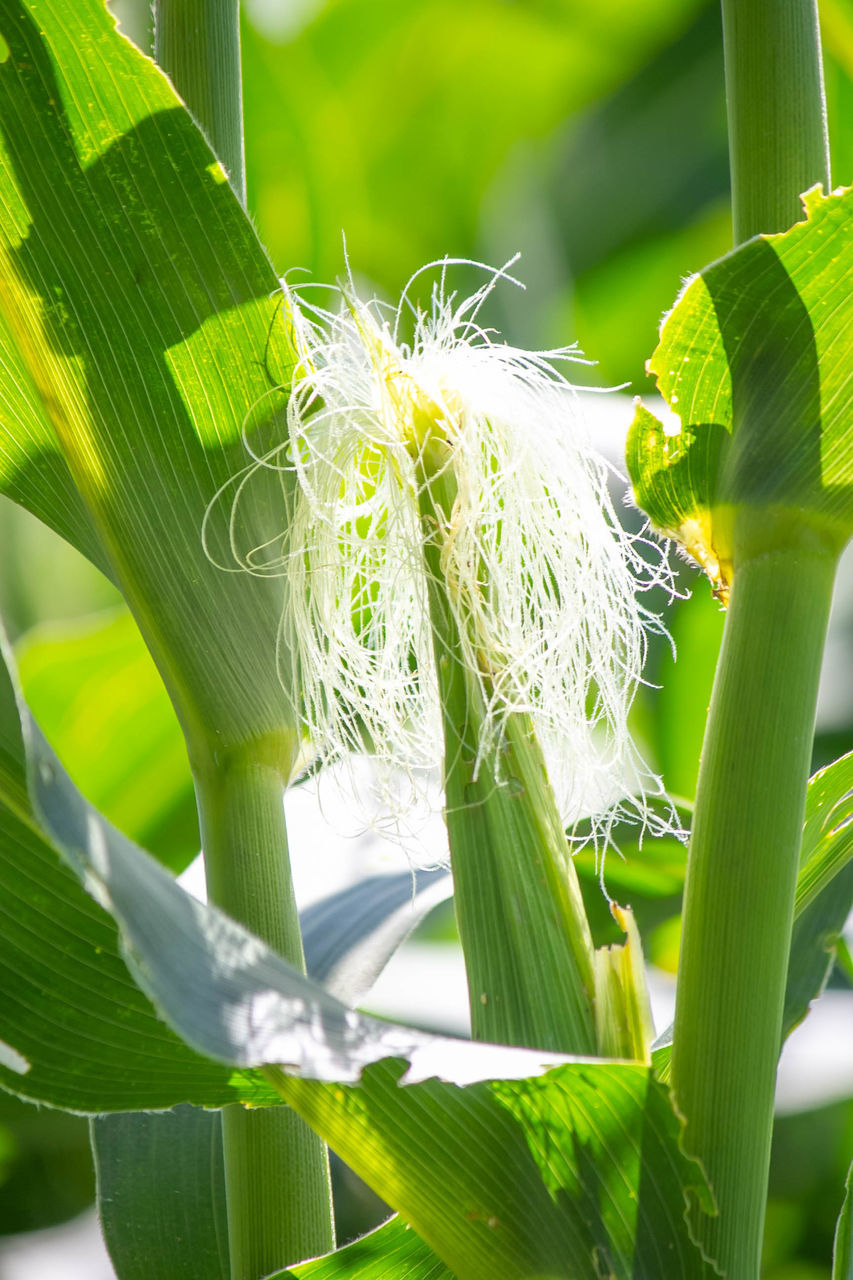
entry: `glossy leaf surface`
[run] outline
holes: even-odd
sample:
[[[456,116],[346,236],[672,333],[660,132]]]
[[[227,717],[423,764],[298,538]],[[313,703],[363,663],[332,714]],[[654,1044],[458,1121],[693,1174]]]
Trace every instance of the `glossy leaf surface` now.
[[[181,1106],[169,1112],[96,1117],[92,1122],[92,1145],[96,1160],[101,1225],[113,1262],[122,1280],[148,1280],[166,1241],[170,1254],[161,1258],[159,1275],[195,1277],[204,1259],[205,1276],[228,1278],[227,1250],[220,1256],[226,1229],[223,1200],[221,1123],[219,1113]],[[345,988],[351,998],[366,991],[406,933],[453,886],[448,872],[442,871],[371,877],[316,903],[301,916],[308,972],[341,997]],[[374,1276],[396,1277],[395,1267],[412,1280],[439,1280],[448,1273],[417,1235],[394,1221],[377,1240],[376,1235],[336,1254],[303,1274],[360,1275],[368,1263]]]
[[[453,884],[449,869],[441,868],[427,870],[414,868],[410,873],[371,876],[309,906],[300,915],[307,972],[331,993],[348,1004],[355,1005],[366,995],[393,954],[408,934],[436,905],[452,896]]]

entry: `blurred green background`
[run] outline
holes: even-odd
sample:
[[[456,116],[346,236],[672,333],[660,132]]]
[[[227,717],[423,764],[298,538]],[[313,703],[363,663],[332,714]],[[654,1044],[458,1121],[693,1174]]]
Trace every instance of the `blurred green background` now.
[[[421,264],[448,255],[499,265],[521,252],[515,271],[527,290],[498,289],[487,318],[512,342],[538,349],[577,343],[594,364],[578,368],[578,382],[649,392],[643,366],[684,278],[730,248],[726,128],[718,0],[398,0],[243,0],[243,52],[249,209],[278,271],[294,280],[334,281],[345,271],[345,250],[358,283],[392,300]],[[0,606],[15,639],[29,700],[78,784],[117,823],[178,871],[198,852],[195,810],[180,735],[158,677],[113,589],[84,561],[25,514],[6,504],[0,507]],[[853,1105],[837,1102],[809,1115],[787,1116],[778,1123],[766,1252],[766,1280],[828,1280],[832,1232],[853,1141]],[[648,687],[637,702],[636,731],[673,792],[690,800],[722,617],[700,582],[692,598],[668,606],[680,662],[663,643],[649,652]],[[0,1098],[0,1234],[46,1226],[78,1212],[92,1196],[85,1122]],[[651,959],[665,969],[675,965],[683,852],[675,842],[646,843],[644,877],[632,876],[633,857],[613,868],[612,893],[635,902]],[[853,0],[821,0],[834,183],[853,182]],[[849,656],[853,615],[848,597],[839,601],[835,661],[849,673],[829,699],[816,744],[816,765],[853,746]],[[150,39],[149,0],[117,0],[112,6],[127,33],[144,47]],[[602,938],[609,924],[590,864],[584,878]],[[351,1196],[341,1203],[348,1233],[365,1228],[368,1212]],[[483,280],[472,268],[459,268],[453,279],[462,294]],[[685,590],[697,581],[686,566],[680,573]]]

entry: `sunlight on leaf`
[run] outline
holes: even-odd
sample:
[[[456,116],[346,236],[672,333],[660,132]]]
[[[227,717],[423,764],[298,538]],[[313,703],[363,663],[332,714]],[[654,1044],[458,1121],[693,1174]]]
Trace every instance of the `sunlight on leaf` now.
[[[675,418],[665,425],[640,404],[626,447],[635,498],[661,532],[675,539],[705,570],[721,598],[726,599],[737,546],[752,552],[790,541],[802,524],[839,551],[853,529],[853,393],[847,375],[847,358],[853,334],[853,239],[850,235],[853,188],[825,197],[818,187],[804,197],[805,219],[783,234],[756,237],[691,279],[666,320],[649,368]]]
[[[387,1063],[366,1070],[360,1088],[334,1088],[271,1073],[285,1097],[367,1182],[408,1220],[460,1280],[528,1280],[598,1274],[635,1280],[645,1276],[710,1277],[716,1274],[691,1243],[683,1217],[688,1188],[706,1211],[711,1204],[697,1167],[678,1148],[679,1127],[666,1092],[643,1066],[604,1064],[562,1067],[536,1080],[486,1082],[460,1090],[434,1080],[400,1090],[398,1080],[404,1064]]]
[[[190,899],[160,866],[109,826],[78,794],[19,700],[23,740],[10,737],[8,773],[19,783],[26,767],[34,807],[21,815],[32,829],[37,814],[90,894],[117,917],[131,971],[168,1020],[208,1056],[243,1067],[281,1061],[305,1080],[266,1068],[268,1080],[394,1207],[401,1209],[459,1278],[567,1276],[565,1257],[601,1259],[618,1277],[637,1277],[666,1263],[668,1275],[690,1280],[711,1274],[688,1237],[682,1208],[688,1188],[708,1204],[699,1169],[679,1152],[680,1127],[665,1091],[655,1083],[648,1068],[627,1063],[585,1063],[545,1053],[446,1039],[371,1019],[348,1010],[220,912]]]
[[[163,74],[118,34],[101,0],[40,0],[27,6],[1,0],[0,31],[11,52],[0,68],[0,364],[0,488],[70,540],[116,580],[129,601],[187,728],[215,725],[229,739],[279,730],[293,715],[278,681],[273,644],[280,607],[276,583],[233,575],[228,588],[201,548],[201,525],[208,503],[245,461],[240,430],[252,410],[254,426],[269,430],[284,401],[272,392],[287,378],[288,344],[279,316],[278,281],[251,224],[228,186],[212,175],[212,153]],[[255,520],[272,537],[283,528],[281,483],[276,494],[259,497]]]
[[[795,918],[792,936],[783,1021],[783,1038],[806,1016],[810,1002],[819,995],[828,979],[835,961],[835,945],[853,906],[853,752],[814,775],[808,785],[803,839],[795,902]]]

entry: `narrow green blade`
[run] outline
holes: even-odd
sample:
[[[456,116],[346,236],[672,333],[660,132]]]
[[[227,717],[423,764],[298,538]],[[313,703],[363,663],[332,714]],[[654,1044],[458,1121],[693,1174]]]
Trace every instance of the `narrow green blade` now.
[[[845,1184],[845,1194],[836,1229],[833,1254],[832,1280],[853,1280],[853,1165],[851,1165]]]
[[[263,1106],[278,1101],[271,1087],[256,1071],[231,1071],[221,1063],[247,1068],[281,1060],[322,1079],[357,1079],[365,1064],[401,1054],[412,1062],[414,1076],[439,1073],[462,1081],[487,1075],[527,1075],[564,1058],[434,1037],[356,1014],[217,910],[196,902],[155,862],[103,820],[78,793],[25,710],[26,760],[11,683],[2,667],[0,677],[0,875],[8,927],[0,931],[0,976],[11,995],[0,1018],[0,1083],[23,1097],[82,1112],[168,1108],[182,1101],[215,1107],[239,1100]],[[129,963],[133,977],[196,1052],[186,1047],[162,1021],[126,969]],[[120,924],[120,940],[105,905]],[[38,797],[33,808],[27,787]]]
[[[95,1160],[100,1223],[113,1265],[120,1280],[149,1280],[155,1276],[170,1280],[230,1280],[220,1114],[187,1105],[163,1114],[134,1113],[96,1118],[90,1123]]]
[[[423,1240],[398,1216],[394,1216],[386,1223],[350,1245],[323,1258],[297,1266],[269,1279],[274,1280],[375,1280],[455,1280],[453,1275]]]
[[[115,925],[107,913],[94,903],[25,813],[10,807],[0,793],[0,986],[4,993],[0,1029],[0,1085],[25,1098],[84,1113],[142,1108],[163,1108],[188,1100],[213,1106],[239,1100],[270,1101],[270,1090],[248,1073],[236,1073],[191,1051],[162,1021],[131,978],[122,959]]]
[[[27,1099],[84,1113],[170,1107],[185,1100],[215,1106],[242,1099],[259,1102],[272,1099],[269,1087],[252,1073],[234,1072],[189,1050],[162,1021],[132,979],[123,960],[114,921],[86,892],[41,830],[30,805],[18,711],[6,667],[0,661],[0,988],[5,992],[0,1017],[0,1085]]]
[[[795,909],[799,914],[815,901],[853,856],[853,751],[813,775],[808,784],[805,819],[795,904]]]

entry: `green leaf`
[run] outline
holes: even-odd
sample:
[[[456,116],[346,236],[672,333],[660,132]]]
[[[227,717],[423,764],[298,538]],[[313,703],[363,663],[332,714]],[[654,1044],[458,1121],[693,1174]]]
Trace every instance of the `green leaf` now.
[[[108,819],[176,872],[183,870],[200,849],[196,803],[183,735],[159,674],[130,615],[122,609],[71,623],[45,624],[28,633],[16,650],[19,673],[27,702],[77,786]]]
[[[820,996],[829,978],[836,960],[836,946],[845,922],[853,908],[853,862],[844,867],[824,893],[795,917],[792,933],[783,1015],[782,1036],[783,1040],[801,1023],[808,1013],[811,1003]]]
[[[802,528],[840,548],[853,530],[853,436],[850,432],[853,392],[847,376],[847,358],[853,333],[853,243],[850,233],[853,188],[824,198],[818,187],[804,197],[806,219],[782,234],[756,237],[691,279],[666,321],[649,366],[667,403],[681,421],[670,430],[640,404],[628,441],[627,456],[635,497],[657,528],[673,538],[705,569],[719,593],[726,597],[734,554],[751,555],[800,537]]]
[[[711,1204],[698,1167],[679,1152],[679,1128],[666,1091],[644,1066],[625,1064],[569,1065],[534,1080],[484,1082],[461,1090],[435,1080],[399,1089],[402,1064],[385,1063],[365,1070],[360,1088],[336,1088],[274,1074],[284,1097],[380,1195],[394,1205],[460,1280],[568,1279],[575,1276],[648,1277],[709,1277],[716,1274],[689,1239],[685,1219],[685,1196],[695,1196],[706,1211]]]
[[[229,1280],[230,1272],[220,1115],[194,1107],[182,1106],[161,1115],[138,1113],[95,1118],[90,1124],[95,1161],[100,1223],[111,1259],[120,1280],[149,1280],[153,1276],[177,1280]]]
[[[51,1108],[35,1107],[0,1089],[0,1253],[4,1236],[56,1226],[80,1214],[93,1204],[95,1189],[87,1122],[84,1118]]]
[[[423,1240],[397,1215],[381,1226],[353,1243],[322,1258],[302,1264],[272,1276],[269,1280],[391,1280],[456,1280],[453,1275]]]
[[[109,916],[90,899],[47,842],[35,831],[32,819],[7,803],[8,791],[0,799],[0,984],[5,994],[0,1022],[0,1084],[24,1098],[83,1113],[169,1106],[186,1099],[215,1106],[238,1100],[270,1100],[262,1082],[195,1055],[165,1026],[130,977],[120,955],[115,927]]]
[[[219,1115],[189,1106],[160,1114],[144,1113],[98,1117],[92,1121],[92,1145],[96,1163],[101,1226],[120,1280],[146,1279],[153,1273],[193,1279],[204,1265],[204,1276],[229,1278],[223,1197],[221,1124]],[[403,937],[433,905],[453,891],[449,871],[440,870],[371,877],[314,904],[300,917],[308,972],[350,1003],[369,988]],[[400,1239],[391,1243],[411,1280],[442,1280],[449,1273],[414,1232],[400,1228]],[[350,1267],[372,1255],[376,1268],[391,1266],[383,1242],[358,1244],[329,1258],[332,1275],[349,1274]],[[167,1252],[157,1264],[165,1243]],[[374,1275],[391,1275],[387,1269]]]
[[[285,1062],[304,1082],[268,1067],[264,1076],[417,1230],[461,1280],[490,1276],[570,1276],[579,1266],[600,1265],[620,1277],[659,1273],[665,1258],[668,1276],[703,1277],[710,1274],[688,1237],[682,1204],[688,1189],[702,1200],[704,1184],[696,1166],[679,1152],[679,1121],[648,1068],[627,1064],[589,1065],[541,1052],[445,1039],[364,1017],[347,1009],[220,912],[192,900],[162,868],[102,819],[74,788],[19,699],[29,785],[36,813],[86,887],[118,919],[131,972],[188,1042],[213,1058],[244,1066]],[[28,1075],[21,1048],[6,1049],[7,1072]],[[12,772],[21,773],[20,740],[12,756]],[[526,1078],[556,1066],[547,1081]],[[493,1083],[459,1089],[458,1085],[486,1079]],[[61,1058],[62,1044],[54,1042],[49,1052]]]
[[[191,1280],[203,1269],[204,1277],[229,1276],[224,1195],[220,1115],[190,1107],[179,1107],[163,1114],[141,1113],[97,1117],[91,1122],[92,1144],[96,1164],[101,1227],[120,1280],[147,1280],[152,1273]],[[345,999],[365,993],[402,938],[433,905],[453,891],[449,872],[439,870],[371,877],[314,904],[302,915],[303,941],[308,971]],[[401,1228],[389,1245],[410,1280],[443,1280],[449,1273],[414,1232]],[[328,1258],[333,1275],[351,1274],[351,1266],[363,1266],[368,1255],[374,1257],[374,1275],[391,1277],[384,1235],[380,1242],[361,1242]]]
[[[853,905],[853,752],[814,775],[808,786],[803,840],[795,901],[795,914],[783,1019],[783,1038],[807,1015],[810,1002],[820,994],[830,974],[835,958],[835,945]]]
[[[183,1100],[208,1106],[243,1100],[259,1106],[273,1102],[270,1087],[254,1073],[219,1073],[216,1062],[249,1068],[280,1061],[312,1078],[356,1081],[365,1065],[390,1057],[406,1057],[414,1080],[437,1073],[460,1083],[493,1075],[523,1076],[567,1060],[564,1056],[435,1037],[355,1013],[219,910],[196,901],[157,862],[108,824],[76,790],[6,675],[0,683],[0,789],[3,808],[33,837],[22,850],[9,843],[9,884],[16,868],[38,904],[23,937],[9,935],[9,963],[34,968],[36,991],[30,996],[42,1020],[25,1010],[24,1026],[34,1028],[30,1041],[50,1072],[60,1076],[49,1100],[68,1108],[94,1111],[165,1108]],[[69,978],[68,997],[75,1028],[89,1029],[93,1005],[84,996],[100,983],[117,1007],[108,1009],[106,1042],[134,1045],[120,1024],[127,1019],[136,1034],[127,1005],[148,1013],[155,1036],[139,1035],[145,1075],[100,1084],[101,1093],[86,1079],[82,1103],[60,1093],[65,1048],[60,1037],[50,1038],[51,1024],[63,1010],[65,987],[41,972],[40,908],[64,925],[51,957],[62,979]],[[119,926],[122,953],[136,982],[155,1002],[160,1013],[203,1058],[189,1052],[160,1024],[121,966],[114,972],[101,958],[116,951],[107,909]],[[17,1093],[35,1098],[20,1081],[32,1082],[33,1059],[29,1069],[0,1068]],[[73,956],[74,913],[82,913],[79,938],[84,969],[61,959],[65,946]],[[102,1045],[89,1032],[88,1066],[97,1061]],[[25,1045],[10,1041],[7,1059],[26,1058]],[[158,1030],[169,1073],[152,1050]],[[60,857],[87,892],[76,892]],[[7,646],[0,646],[9,673],[12,659]],[[171,1046],[177,1046],[177,1063],[170,1058]],[[108,1035],[110,1016],[118,1026]]]
[[[532,1074],[565,1058],[435,1037],[354,1013],[220,912],[195,901],[156,862],[106,823],[75,789],[0,668],[0,875],[4,920],[0,935],[0,979],[9,993],[0,1020],[0,1083],[25,1098],[87,1113],[167,1108],[181,1102],[217,1107],[240,1100],[259,1107],[277,1102],[276,1094],[258,1072],[228,1070],[222,1063],[247,1068],[282,1061],[321,1079],[357,1079],[365,1064],[401,1054],[411,1062],[413,1078],[437,1073],[462,1082],[487,1076]],[[155,1002],[159,1011],[198,1052],[188,1049],[159,1018],[125,966]],[[24,717],[28,754],[25,758],[19,715]],[[104,904],[121,926],[120,942]],[[28,785],[38,801],[31,806]]]
[[[291,714],[279,682],[274,651],[280,605],[274,580],[234,574],[229,585],[202,549],[201,525],[210,501],[246,462],[241,433],[245,423],[260,450],[280,438],[284,394],[273,390],[287,382],[291,348],[275,294],[279,284],[259,241],[201,134],[158,69],[117,33],[102,0],[0,0],[0,35],[8,50],[0,71],[0,488],[72,541],[118,582],[136,616],[188,730],[216,734],[219,743],[278,732]],[[269,489],[256,486],[252,536],[263,542],[284,528],[287,481],[268,473]],[[221,523],[211,530],[212,554],[229,564],[226,498]]]
[[[799,914],[818,898],[853,856],[853,751],[813,775],[808,786],[803,837],[796,893],[795,910]]]
[[[724,613],[717,602],[705,591],[694,589],[689,599],[678,603],[671,629],[677,662],[669,650],[665,651],[654,681],[660,686],[654,725],[658,757],[665,784],[670,793],[692,799],[695,795],[698,767],[713,682],[722,636]]]
[[[853,1164],[851,1164],[845,1184],[845,1194],[836,1229],[833,1252],[832,1280],[853,1280]]]
[[[436,905],[452,896],[453,884],[449,869],[441,868],[427,870],[414,868],[410,873],[370,876],[312,904],[299,914],[307,972],[340,1000],[354,1006],[366,995],[398,947],[415,927]]]
[[[215,1060],[247,1067],[280,1061],[313,1080],[357,1080],[367,1064],[402,1055],[410,1062],[413,1080],[436,1072],[458,1082],[493,1074],[524,1075],[565,1060],[564,1056],[450,1040],[385,1023],[353,1012],[218,909],[197,902],[155,861],[112,828],[80,797],[32,721],[25,723],[31,788],[38,816],[89,893],[106,906],[118,923],[129,970],[163,1015],[197,1051]]]
[[[784,1006],[782,1040],[786,1038],[808,1013],[810,1003],[822,993],[835,959],[835,945],[853,906],[853,752],[812,776],[807,787],[805,818],[795,899],[794,918]],[[659,1036],[653,1054],[653,1063],[658,1079],[669,1081],[672,1027]]]
[[[641,11],[618,0],[604,0],[593,6],[575,0],[514,6],[476,0],[462,6],[443,0],[370,0],[340,0],[295,13],[282,5],[247,11],[243,29],[244,86],[250,202],[275,259],[283,269],[297,261],[322,279],[334,279],[342,269],[341,227],[345,228],[351,260],[370,278],[395,295],[413,269],[450,251],[475,256],[476,235],[483,236],[483,199],[507,158],[552,136],[574,111],[604,95],[683,28],[698,7],[696,0],[648,0]],[[490,127],[481,127],[486,104]],[[518,247],[513,227],[510,252]],[[495,253],[507,254],[506,240]],[[332,128],[338,145],[329,146]]]
[[[270,1086],[251,1072],[236,1072],[193,1053],[165,1026],[131,978],[122,959],[115,924],[108,914],[91,899],[40,829],[29,800],[20,723],[12,685],[0,661],[0,987],[5,993],[0,1019],[0,1085],[24,1098],[85,1113],[168,1107],[187,1100],[215,1107],[233,1101],[271,1102]]]

